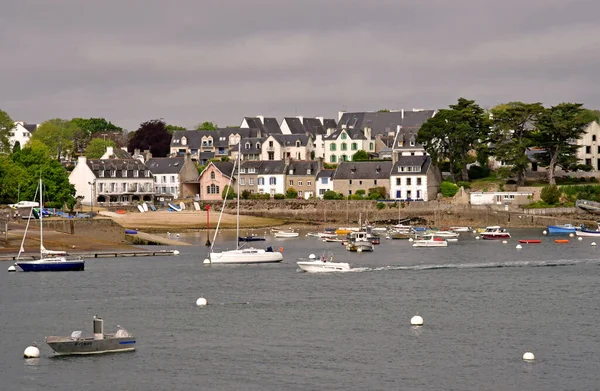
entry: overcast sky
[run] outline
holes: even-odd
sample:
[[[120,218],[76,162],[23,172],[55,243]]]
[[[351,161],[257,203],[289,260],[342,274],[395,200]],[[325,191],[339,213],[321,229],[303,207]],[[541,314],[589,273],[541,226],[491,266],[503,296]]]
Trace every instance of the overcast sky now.
[[[108,0],[96,1],[70,0],[6,0],[0,8],[0,107],[15,119],[33,123],[56,117],[103,117],[132,131],[143,121],[163,117],[167,123],[190,127],[201,121],[215,121],[219,126],[239,125],[244,116],[323,116],[337,119],[338,110],[358,111],[405,108],[443,108],[462,95],[487,107],[511,100],[540,101],[547,105],[576,100],[591,108],[600,108],[600,23],[600,0],[303,0],[299,1],[277,0]]]

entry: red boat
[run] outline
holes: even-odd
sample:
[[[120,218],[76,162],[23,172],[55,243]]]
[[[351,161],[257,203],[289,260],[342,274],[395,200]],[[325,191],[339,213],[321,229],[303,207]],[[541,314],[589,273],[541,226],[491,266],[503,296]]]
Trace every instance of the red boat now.
[[[480,236],[484,239],[491,240],[506,239],[510,238],[510,234],[502,228],[499,226],[488,226],[490,227],[486,227],[486,229]]]
[[[523,239],[518,241],[520,243],[533,244],[537,244],[543,242],[540,240],[527,239]]]

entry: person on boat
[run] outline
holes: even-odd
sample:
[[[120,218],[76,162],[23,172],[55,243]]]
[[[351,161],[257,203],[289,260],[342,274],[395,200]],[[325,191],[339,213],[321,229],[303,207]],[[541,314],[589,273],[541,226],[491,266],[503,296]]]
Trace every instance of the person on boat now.
[[[273,252],[272,246],[269,246],[266,250],[266,252]]]

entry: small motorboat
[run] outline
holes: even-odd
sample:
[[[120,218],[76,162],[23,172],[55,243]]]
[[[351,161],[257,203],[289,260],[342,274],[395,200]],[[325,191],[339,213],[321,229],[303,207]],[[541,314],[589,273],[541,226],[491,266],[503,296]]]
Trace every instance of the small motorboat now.
[[[415,240],[413,243],[413,247],[447,247],[448,245],[448,241],[442,238],[438,238],[434,237],[431,235],[424,235],[423,238]]]
[[[240,241],[247,242],[260,241],[264,241],[267,240],[263,237],[259,237],[259,236],[255,234],[251,234],[243,237],[238,237],[238,240]]]
[[[363,252],[364,251],[374,251],[374,246],[372,242],[368,237],[367,232],[363,231],[358,231],[356,232],[352,232],[347,234],[346,249],[349,251]]]
[[[583,229],[575,231],[576,236],[589,237],[600,237],[600,222],[597,223],[598,226],[596,230],[593,230]]]
[[[327,232],[310,232],[305,235],[311,237],[324,238],[337,238],[338,236],[335,232],[331,232],[325,231]]]
[[[486,227],[485,231],[480,234],[483,239],[491,240],[506,239],[511,238],[510,233],[509,233],[504,229],[499,226],[488,226],[490,227]]]
[[[135,349],[136,337],[123,328],[117,325],[117,331],[112,334],[104,334],[103,319],[94,315],[93,322],[93,336],[87,337],[83,337],[81,331],[74,331],[71,335],[66,337],[58,336],[46,336],[45,341],[57,355],[84,355],[121,352],[134,351]]]
[[[472,228],[471,227],[459,226],[453,226],[449,228],[450,231],[457,232],[471,232],[472,230]]]
[[[277,238],[294,238],[299,236],[299,233],[292,230],[281,230],[277,231],[273,231],[273,236]]]
[[[311,254],[308,261],[298,261],[297,264],[299,268],[305,272],[314,273],[341,272],[351,271],[349,263],[337,262],[333,262],[333,255],[330,255],[329,260],[324,256],[317,260],[315,255]]]
[[[456,232],[450,231],[443,231],[439,230],[441,231],[430,231],[426,233],[431,234],[435,237],[448,238],[458,238],[460,234]]]
[[[584,227],[580,226],[575,226],[571,224],[564,224],[562,225],[548,225],[547,229],[549,234],[563,234],[574,233],[580,230]]]

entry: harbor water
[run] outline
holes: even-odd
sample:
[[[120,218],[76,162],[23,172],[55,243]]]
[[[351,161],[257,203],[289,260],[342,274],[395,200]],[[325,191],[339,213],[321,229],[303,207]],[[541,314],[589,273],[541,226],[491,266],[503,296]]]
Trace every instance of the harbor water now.
[[[195,245],[178,247],[180,256],[88,259],[84,272],[40,273],[6,273],[10,262],[2,262],[5,271],[0,274],[0,390],[12,390],[451,390],[590,390],[598,388],[600,302],[597,298],[600,267],[600,239],[571,240],[559,245],[536,229],[510,230],[512,237],[507,242],[476,240],[473,233],[461,233],[460,240],[444,248],[413,248],[407,240],[382,240],[373,253],[349,253],[338,243],[325,243],[314,237],[275,239],[267,232],[267,241],[249,244],[284,249],[283,264],[253,265],[204,265],[206,233],[181,234],[178,239]],[[93,315],[102,316],[106,333],[115,330],[118,323],[137,336],[136,352],[79,357],[54,357],[43,336],[68,334],[77,329],[91,334]],[[294,262],[313,253],[318,256],[332,252],[336,261],[349,262],[355,270],[346,273],[310,274],[299,272]],[[23,350],[35,340],[42,351],[40,359],[23,359]],[[217,238],[218,248],[234,247],[234,234],[226,231]],[[409,320],[417,313],[424,318],[424,327],[413,328]],[[524,244],[516,250],[517,239],[542,239],[542,244]],[[525,362],[521,356],[527,351],[535,353],[535,361]],[[206,297],[209,306],[196,307],[197,298]]]

